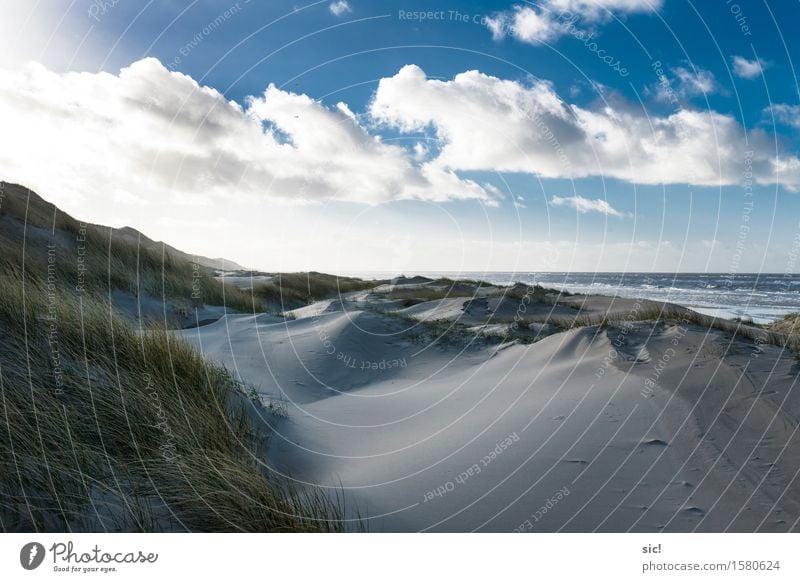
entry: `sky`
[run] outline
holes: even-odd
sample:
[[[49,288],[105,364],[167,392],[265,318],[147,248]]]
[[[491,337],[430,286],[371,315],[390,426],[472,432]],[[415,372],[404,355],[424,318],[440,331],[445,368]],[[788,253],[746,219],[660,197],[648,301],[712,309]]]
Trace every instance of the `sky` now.
[[[0,56],[0,179],[27,185],[77,218],[110,226],[131,226],[190,253],[225,257],[262,270],[316,270],[330,272],[519,271],[797,272],[800,253],[800,97],[794,61],[800,42],[792,28],[800,9],[794,2],[647,0],[546,0],[527,2],[325,0],[321,2],[199,0],[5,0],[0,27],[5,47]]]

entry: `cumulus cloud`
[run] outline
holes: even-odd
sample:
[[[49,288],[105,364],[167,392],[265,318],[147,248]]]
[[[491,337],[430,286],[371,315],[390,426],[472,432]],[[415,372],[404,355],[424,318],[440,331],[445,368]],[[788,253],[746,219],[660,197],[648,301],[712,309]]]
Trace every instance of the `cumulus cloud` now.
[[[735,75],[741,78],[750,80],[761,76],[768,63],[762,59],[758,58],[754,60],[749,60],[740,56],[733,56],[733,70]]]
[[[558,96],[550,83],[544,81],[522,82],[501,79],[475,71],[464,72],[449,80],[428,79],[423,70],[414,65],[406,65],[395,76],[381,79],[370,109],[376,120],[403,132],[429,130],[440,140],[439,154],[427,163],[450,170],[523,172],[549,178],[609,177],[640,184],[662,184],[685,183],[710,186],[742,184],[747,178],[761,184],[780,183],[793,190],[800,186],[800,162],[793,156],[774,157],[774,145],[762,130],[751,130],[745,142],[744,130],[734,118],[714,111],[683,108],[667,116],[653,116],[632,107],[607,104],[589,108],[567,103]]]
[[[353,12],[347,0],[336,0],[329,5],[329,9],[335,16],[339,17],[347,13]]]
[[[307,96],[288,92],[270,85],[262,95],[250,97],[242,104],[230,101],[213,88],[201,86],[187,75],[169,71],[153,58],[138,61],[117,74],[55,73],[33,63],[19,72],[0,71],[0,126],[5,131],[0,150],[0,170],[4,180],[22,182],[45,193],[57,193],[62,198],[120,204],[170,200],[182,204],[209,204],[218,198],[270,199],[304,202],[333,199],[370,203],[401,199],[449,200],[471,198],[493,203],[500,194],[494,189],[460,177],[442,166],[415,162],[406,148],[385,143],[361,125],[345,103],[330,108]]]
[[[592,212],[603,214],[607,216],[624,217],[628,215],[613,208],[606,200],[600,199],[590,199],[576,195],[569,197],[565,197],[553,196],[549,204],[555,206],[568,206],[573,208],[579,213],[584,214]]]
[[[570,31],[578,20],[590,24],[608,21],[616,14],[626,14],[640,12],[651,12],[660,8],[663,0],[544,0],[536,6],[528,5],[516,5],[507,10],[496,13],[484,21],[496,41],[510,35],[520,41],[532,44],[538,44],[554,40]]]

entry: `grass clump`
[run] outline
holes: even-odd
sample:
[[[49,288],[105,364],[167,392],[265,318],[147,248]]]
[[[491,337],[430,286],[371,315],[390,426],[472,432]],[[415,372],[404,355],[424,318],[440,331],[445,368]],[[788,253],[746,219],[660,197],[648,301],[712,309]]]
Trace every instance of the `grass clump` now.
[[[406,288],[398,288],[381,295],[387,299],[403,301],[403,305],[407,307],[427,301],[441,300],[448,298],[467,298],[475,296],[475,289],[454,289],[442,287],[429,287]]]
[[[781,334],[794,339],[795,341],[800,340],[800,313],[795,312],[787,314],[780,320],[772,323],[767,326],[767,329],[772,332]]]

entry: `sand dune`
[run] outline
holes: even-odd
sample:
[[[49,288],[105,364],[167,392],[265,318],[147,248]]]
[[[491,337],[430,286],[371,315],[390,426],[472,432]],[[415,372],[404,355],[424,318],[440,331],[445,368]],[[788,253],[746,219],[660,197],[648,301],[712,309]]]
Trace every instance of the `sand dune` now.
[[[274,430],[270,452],[270,465],[302,483],[320,484],[333,495],[343,494],[354,516],[356,509],[371,531],[762,531],[796,531],[800,505],[797,421],[800,410],[795,384],[798,368],[796,358],[782,349],[690,324],[643,322],[568,330],[529,345],[489,342],[478,337],[457,342],[420,341],[418,319],[486,320],[483,307],[494,313],[508,310],[501,298],[492,297],[486,306],[464,297],[425,302],[400,310],[405,317],[364,308],[364,293],[345,301],[326,301],[295,311],[295,321],[267,316],[229,315],[213,324],[180,333],[268,397],[288,401],[288,417],[264,417]],[[603,299],[570,298],[602,310],[615,308]]]

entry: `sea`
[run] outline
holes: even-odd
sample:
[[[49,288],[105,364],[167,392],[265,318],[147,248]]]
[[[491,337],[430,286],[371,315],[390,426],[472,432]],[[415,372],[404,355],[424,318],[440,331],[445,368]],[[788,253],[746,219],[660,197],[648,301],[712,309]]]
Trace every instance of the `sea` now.
[[[731,319],[735,318],[750,319],[757,323],[767,323],[780,319],[786,314],[800,311],[800,274],[748,273],[650,273],[616,272],[454,272],[414,272],[413,275],[421,275],[433,278],[472,279],[505,285],[517,282],[533,284],[574,293],[597,294],[666,301],[685,306],[705,314]],[[398,273],[378,272],[362,272],[348,274],[370,279],[383,279],[398,276]]]

